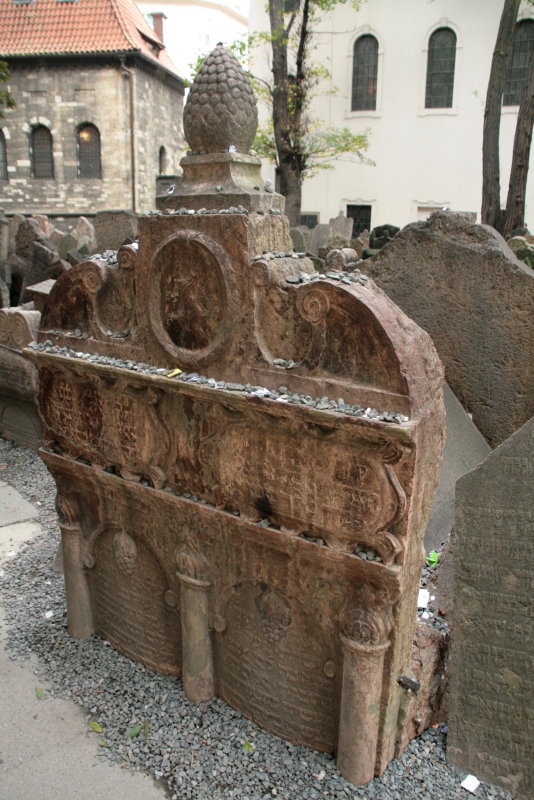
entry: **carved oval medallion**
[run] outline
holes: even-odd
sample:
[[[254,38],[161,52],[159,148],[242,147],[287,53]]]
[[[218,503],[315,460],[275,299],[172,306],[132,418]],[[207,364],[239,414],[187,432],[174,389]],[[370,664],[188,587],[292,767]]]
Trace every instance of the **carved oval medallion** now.
[[[198,364],[213,359],[225,344],[231,332],[236,303],[234,275],[226,251],[212,239],[206,235],[190,231],[184,231],[170,237],[157,251],[153,263],[154,284],[149,306],[153,330],[163,347],[182,362]]]

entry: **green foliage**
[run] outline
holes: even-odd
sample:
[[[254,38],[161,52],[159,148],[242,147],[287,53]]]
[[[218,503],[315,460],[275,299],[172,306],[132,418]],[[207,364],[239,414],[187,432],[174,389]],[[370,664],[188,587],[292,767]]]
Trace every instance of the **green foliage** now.
[[[15,102],[10,92],[6,89],[0,88],[0,118],[3,118],[4,115],[2,111],[2,107],[11,108],[15,107]],[[10,74],[8,66],[6,62],[0,59],[0,86],[8,81],[10,77]]]
[[[102,733],[103,732],[103,728],[102,727],[98,722],[94,721],[90,721],[88,724],[89,728],[94,732],[98,733]]]

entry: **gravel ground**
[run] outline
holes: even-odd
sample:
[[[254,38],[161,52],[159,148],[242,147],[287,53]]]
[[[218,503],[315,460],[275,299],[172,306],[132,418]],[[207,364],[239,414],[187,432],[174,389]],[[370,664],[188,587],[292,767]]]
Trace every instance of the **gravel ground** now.
[[[12,658],[25,659],[34,653],[38,658],[37,674],[53,696],[72,699],[86,710],[88,724],[94,722],[102,759],[145,771],[164,783],[172,800],[226,800],[231,797],[240,800],[306,800],[360,798],[373,800],[467,800],[471,795],[459,785],[466,775],[446,764],[446,728],[430,730],[409,745],[402,757],[391,764],[383,775],[362,787],[353,787],[338,774],[333,757],[293,745],[262,730],[218,699],[208,704],[193,705],[184,697],[180,680],[158,675],[118,654],[108,643],[96,637],[80,642],[68,637],[62,578],[50,567],[60,538],[54,508],[55,484],[37,455],[0,438],[0,477],[37,506],[45,532],[26,546],[18,556],[0,566],[0,596],[6,608],[8,627],[7,645]],[[482,783],[474,797],[513,800],[510,794]]]

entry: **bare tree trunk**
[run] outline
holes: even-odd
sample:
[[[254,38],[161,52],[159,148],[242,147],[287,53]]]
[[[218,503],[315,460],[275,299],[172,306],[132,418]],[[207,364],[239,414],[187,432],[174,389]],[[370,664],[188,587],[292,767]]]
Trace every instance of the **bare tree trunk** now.
[[[507,63],[512,47],[514,30],[517,18],[520,0],[504,0],[504,4],[499,29],[493,54],[486,99],[483,133],[482,164],[483,179],[482,184],[482,203],[481,218],[483,223],[491,225],[502,232],[504,221],[500,203],[500,179],[499,136],[502,98],[504,89]]]
[[[526,85],[521,100],[516,127],[509,187],[506,206],[503,235],[508,238],[514,229],[525,227],[525,200],[534,117],[534,53],[530,57],[529,70]]]
[[[306,48],[309,36],[307,25],[309,13],[309,0],[303,0],[302,21],[299,33],[299,45],[297,54],[296,75],[289,75],[288,56],[288,42],[290,31],[296,18],[295,12],[285,28],[284,5],[283,0],[269,0],[269,11],[271,34],[273,86],[272,97],[272,113],[274,137],[277,151],[281,193],[286,199],[286,213],[292,225],[298,225],[300,220],[301,199],[303,175],[303,155],[298,145],[302,131],[302,112],[306,96],[305,73]]]
[[[300,224],[302,185],[302,179],[300,175],[289,167],[284,171],[280,170],[280,189],[281,193],[285,198],[285,214],[288,218],[291,226],[293,227]]]

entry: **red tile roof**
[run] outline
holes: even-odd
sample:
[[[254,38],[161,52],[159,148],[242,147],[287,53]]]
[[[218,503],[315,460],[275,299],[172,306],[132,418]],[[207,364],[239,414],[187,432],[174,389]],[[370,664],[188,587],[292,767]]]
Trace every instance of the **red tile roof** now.
[[[147,22],[133,0],[33,0],[29,3],[11,0],[0,0],[0,57],[21,56],[79,54],[100,54],[114,52],[137,52],[176,74],[176,70],[157,35]]]

